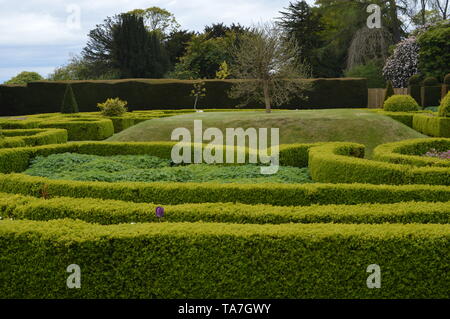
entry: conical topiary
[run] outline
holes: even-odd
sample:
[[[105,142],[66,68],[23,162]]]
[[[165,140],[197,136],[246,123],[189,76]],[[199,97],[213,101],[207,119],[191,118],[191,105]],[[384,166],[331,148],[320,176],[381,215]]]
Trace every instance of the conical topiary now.
[[[393,86],[391,81],[388,81],[384,100],[385,102],[387,99],[395,94]]]
[[[61,113],[68,114],[73,113],[77,113],[79,112],[78,107],[74,93],[70,84],[68,84],[66,88],[63,100],[61,109]]]

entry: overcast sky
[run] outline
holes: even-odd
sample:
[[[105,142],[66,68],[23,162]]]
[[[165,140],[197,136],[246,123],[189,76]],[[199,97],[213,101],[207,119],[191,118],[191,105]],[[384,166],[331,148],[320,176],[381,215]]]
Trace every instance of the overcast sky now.
[[[199,31],[206,25],[213,23],[222,22],[229,24],[233,22],[245,25],[269,20],[279,15],[278,12],[289,4],[289,0],[149,0],[0,0],[0,84],[22,71],[34,71],[46,76],[53,71],[55,67],[65,64],[72,54],[78,54],[86,42],[88,32],[107,17],[134,9],[158,6],[166,9],[173,13],[183,29],[187,29]],[[76,24],[78,8],[80,12],[80,27]]]

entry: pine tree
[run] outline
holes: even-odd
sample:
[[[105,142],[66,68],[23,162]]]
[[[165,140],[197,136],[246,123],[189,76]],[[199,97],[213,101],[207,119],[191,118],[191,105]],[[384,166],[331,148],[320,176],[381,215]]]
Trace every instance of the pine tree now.
[[[66,88],[63,100],[61,109],[61,113],[68,114],[74,113],[78,113],[79,112],[77,102],[74,93],[70,84],[68,84]]]
[[[387,99],[395,94],[393,86],[391,81],[388,81],[384,100],[385,102]]]

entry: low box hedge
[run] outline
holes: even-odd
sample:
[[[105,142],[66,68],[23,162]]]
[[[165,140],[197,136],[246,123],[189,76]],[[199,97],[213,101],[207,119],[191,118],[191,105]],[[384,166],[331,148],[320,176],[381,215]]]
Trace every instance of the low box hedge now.
[[[28,146],[35,146],[51,144],[61,144],[66,143],[68,139],[68,135],[66,130],[62,129],[28,129],[22,130],[18,129],[16,130],[2,130],[2,132],[5,137],[3,140],[0,140],[0,148],[12,148]]]
[[[222,298],[447,298],[450,280],[448,243],[450,239],[449,225],[393,224],[376,225],[294,224],[271,225],[204,223],[160,223],[104,226],[69,220],[47,221],[16,221],[0,220],[0,253],[2,265],[0,272],[0,298]],[[81,272],[81,289],[68,289],[66,283],[70,274],[66,270],[70,264],[79,265]],[[369,289],[366,282],[370,274],[366,268],[372,264],[380,265],[381,272],[381,289]]]
[[[114,134],[114,129],[113,122],[109,119],[81,119],[83,118],[78,119],[63,119],[51,121],[51,120],[44,121],[39,124],[39,127],[44,128],[57,128],[66,129],[68,133],[68,139],[71,141],[78,141],[89,140],[98,141],[106,139]]]
[[[146,203],[150,202],[162,204],[209,203],[229,202],[249,204],[266,204],[280,206],[305,206],[315,204],[325,205],[330,204],[392,203],[407,201],[418,201],[433,202],[450,201],[450,187],[446,186],[418,185],[403,185],[399,186],[387,185],[353,184],[278,184],[274,183],[256,184],[227,184],[205,183],[143,183],[129,182],[117,183],[52,180],[20,174],[0,174],[0,192],[37,196],[41,196],[44,189],[51,197],[60,196],[79,198],[89,198],[112,199],[141,203]]]
[[[359,144],[351,143],[331,143],[324,145],[311,148],[309,152],[309,166],[311,175],[314,181],[325,183],[359,183],[382,184],[391,184],[395,185],[410,184],[450,185],[450,170],[446,167],[419,167],[408,165],[395,164],[364,159],[364,146]]]
[[[450,118],[432,116],[428,115],[418,114],[413,115],[413,128],[418,131],[424,134],[435,137],[450,137]]]
[[[169,205],[164,206],[165,212],[164,222],[213,222],[247,224],[317,223],[350,223],[369,224],[396,223],[440,223],[444,224],[450,222],[450,202],[431,203],[427,202],[403,202],[391,204],[330,205],[294,206],[248,205],[236,203],[212,203]],[[105,200],[85,198],[81,199],[65,197],[47,198],[38,198],[29,196],[0,193],[0,216],[4,219],[48,220],[69,218],[94,223],[106,225],[111,224],[157,222],[162,221],[154,214],[158,204],[136,203],[113,200]]]
[[[450,167],[450,161],[443,159],[425,156],[421,156],[432,149],[443,150],[443,151],[450,150],[450,139],[440,138],[436,138],[432,139],[419,139],[402,141],[398,142],[379,145],[374,149],[373,158],[377,160],[384,161],[396,164],[404,164],[418,166],[437,166]]]

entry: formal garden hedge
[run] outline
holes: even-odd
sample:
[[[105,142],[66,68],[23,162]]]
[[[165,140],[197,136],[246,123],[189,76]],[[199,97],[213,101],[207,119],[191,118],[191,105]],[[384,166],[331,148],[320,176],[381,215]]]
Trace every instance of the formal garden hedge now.
[[[440,117],[434,116],[417,114],[413,116],[413,128],[418,131],[424,134],[435,137],[450,137],[450,117]]]
[[[384,161],[396,164],[402,164],[418,166],[435,166],[450,167],[450,161],[441,158],[424,156],[422,155],[433,149],[441,151],[450,150],[450,139],[438,138],[433,139],[424,139],[408,140],[380,145],[374,149],[373,158],[377,160]]]
[[[210,203],[166,205],[164,222],[207,222],[249,224],[317,223],[373,224],[394,223],[440,223],[444,224],[450,222],[450,202],[417,202],[413,201],[388,204],[330,205],[292,206],[251,205],[235,203]],[[0,217],[5,219],[36,220],[72,219],[105,225],[127,223],[139,223],[158,222],[162,220],[154,214],[157,204],[125,202],[127,201],[93,199],[85,198],[81,199],[68,197],[40,198],[29,196],[0,193]]]
[[[411,165],[390,163],[364,159],[364,146],[359,144],[351,143],[330,143],[309,149],[309,167],[313,180],[324,183],[357,183],[384,184],[392,184],[396,185],[409,184],[450,185],[450,170],[446,167],[435,166],[427,167],[419,167]]]
[[[301,167],[310,166],[313,176],[323,177],[318,170],[318,165],[337,182],[336,175],[351,176],[351,184],[241,184],[187,183],[113,183],[54,180],[20,174],[34,157],[69,152],[109,156],[113,155],[146,154],[169,159],[174,142],[134,143],[79,142],[74,143],[0,149],[0,253],[2,264],[0,271],[0,298],[376,298],[418,298],[445,297],[448,293],[448,244],[450,237],[450,187],[443,185],[380,185],[353,183],[366,181],[366,174],[371,173],[371,181],[379,182],[380,167],[389,172],[380,178],[398,175],[400,181],[405,183],[405,176],[424,177],[419,181],[441,184],[442,180],[433,170],[448,169],[430,158],[430,167],[415,158],[429,147],[446,148],[449,139],[420,139],[379,147],[378,153],[384,155],[383,161],[395,161],[395,157],[402,157],[401,164],[363,160],[364,149],[361,145],[350,143],[293,144],[280,146],[280,164]],[[70,263],[80,265],[82,274],[82,289],[66,289],[67,267]],[[382,266],[382,289],[367,289],[367,266],[375,263]],[[20,132],[5,131],[9,137],[31,134],[32,129]],[[159,219],[155,214],[155,208],[164,204],[165,216]],[[408,176],[402,167],[412,168],[415,173]],[[417,172],[421,169],[429,170],[422,175]]]
[[[1,132],[5,138],[0,139],[0,148],[14,148],[28,146],[35,146],[51,144],[61,144],[66,143],[68,139],[68,135],[66,129],[18,129],[16,130],[2,130]]]
[[[109,98],[118,97],[123,100],[127,101],[130,110],[180,109],[193,107],[193,99],[190,95],[194,81],[182,80],[153,80],[130,79],[126,80],[102,81],[82,81],[60,82],[41,81],[29,83],[26,87],[0,85],[0,116],[59,112],[67,84],[70,83],[75,94],[80,112],[90,112],[97,111],[97,104]],[[294,98],[284,107],[288,109],[313,108],[359,108],[367,106],[367,79],[340,78],[342,79],[315,79],[305,80],[311,83],[311,89],[305,93],[306,99]],[[242,102],[228,98],[228,92],[234,80],[205,80],[206,96],[199,101],[199,108],[232,109]],[[260,102],[254,102],[246,108],[264,107]]]
[[[0,290],[0,298],[389,298],[448,298],[449,258],[448,242],[450,238],[449,225],[393,224],[374,225],[318,224],[294,224],[272,225],[209,223],[162,223],[127,224],[104,226],[71,220],[41,221],[0,221],[0,255],[2,260]],[[366,267],[374,263],[382,265],[382,289],[368,289],[366,285],[367,276]],[[67,289],[66,282],[68,274],[65,269],[71,264],[80,265],[82,274],[82,289]]]

